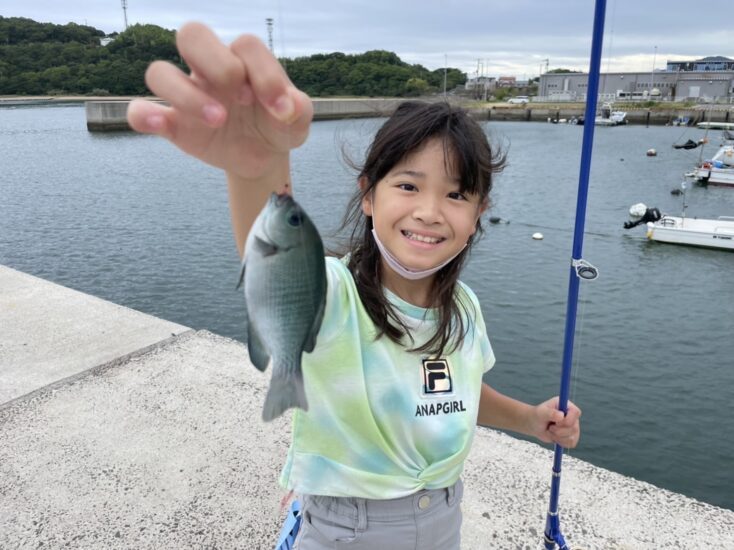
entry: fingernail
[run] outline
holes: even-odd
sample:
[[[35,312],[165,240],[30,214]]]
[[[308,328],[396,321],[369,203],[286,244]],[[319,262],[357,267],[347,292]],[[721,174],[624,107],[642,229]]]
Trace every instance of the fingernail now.
[[[154,131],[158,131],[162,129],[165,125],[164,117],[160,115],[151,115],[146,118],[146,123],[149,129]]]
[[[221,106],[214,104],[208,104],[203,107],[203,112],[204,118],[207,123],[211,125],[216,125],[220,124],[223,120],[225,116],[225,111]]]
[[[291,98],[286,94],[284,94],[275,101],[273,105],[273,110],[277,118],[278,118],[282,121],[286,121],[289,120],[293,113],[294,109],[294,104]]]

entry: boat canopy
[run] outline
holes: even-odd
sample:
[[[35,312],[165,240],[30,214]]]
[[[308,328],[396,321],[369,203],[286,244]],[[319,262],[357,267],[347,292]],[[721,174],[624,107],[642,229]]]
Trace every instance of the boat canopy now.
[[[726,145],[721,147],[711,160],[713,164],[719,162],[728,167],[734,167],[734,146],[730,145]]]

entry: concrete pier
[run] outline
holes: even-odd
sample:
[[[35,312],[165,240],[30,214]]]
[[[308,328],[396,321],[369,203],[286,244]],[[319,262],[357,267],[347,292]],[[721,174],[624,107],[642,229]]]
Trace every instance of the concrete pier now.
[[[350,98],[345,99],[314,99],[314,120],[322,120],[389,116],[392,112],[403,99],[387,98]],[[97,100],[85,102],[87,126],[87,130],[103,132],[108,131],[130,130],[126,117],[129,100],[116,100],[104,101]]]
[[[127,108],[129,104],[129,100],[122,100],[118,101],[91,101],[85,102],[86,120],[88,130],[93,132],[122,131],[131,130],[126,118]]]
[[[272,549],[282,518],[278,505],[283,494],[276,482],[288,444],[290,427],[288,415],[266,425],[259,418],[269,375],[252,368],[243,344],[165,321],[0,266],[0,433],[0,548],[160,549],[167,548]],[[734,511],[718,508],[591,465],[571,457],[565,458],[561,497],[561,524],[570,547],[580,550],[734,549]],[[465,490],[462,549],[539,549],[547,508],[552,454],[548,449],[481,427],[464,471]]]

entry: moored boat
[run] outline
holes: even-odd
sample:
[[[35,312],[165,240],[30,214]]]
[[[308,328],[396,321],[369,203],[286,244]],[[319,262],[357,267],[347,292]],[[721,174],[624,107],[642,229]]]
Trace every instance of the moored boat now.
[[[713,185],[734,186],[734,145],[724,144],[711,159],[703,162],[696,166],[691,175],[696,180],[700,183]]]
[[[721,216],[715,219],[687,218],[664,215],[658,222],[647,222],[647,235],[648,239],[660,242],[721,249],[734,250],[734,217]]]
[[[624,111],[612,110],[612,103],[604,103],[600,110],[600,115],[595,118],[594,125],[605,126],[615,126],[627,124],[627,118],[626,120],[627,113]]]
[[[734,123],[726,122],[700,122],[697,124],[697,128],[702,129],[717,129],[730,130],[734,130]]]
[[[696,218],[662,215],[657,208],[647,208],[644,204],[640,203],[630,207],[630,216],[635,221],[627,222],[623,225],[627,229],[643,224],[647,227],[647,238],[654,241],[668,243],[728,250],[734,251],[734,217],[726,216],[721,216],[715,219]]]

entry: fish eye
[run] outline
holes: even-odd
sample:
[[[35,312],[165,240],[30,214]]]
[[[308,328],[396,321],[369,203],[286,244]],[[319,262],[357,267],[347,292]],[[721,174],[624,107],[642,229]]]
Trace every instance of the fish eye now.
[[[303,220],[301,213],[296,211],[292,211],[289,215],[287,219],[287,223],[292,227],[296,227],[300,226]]]

